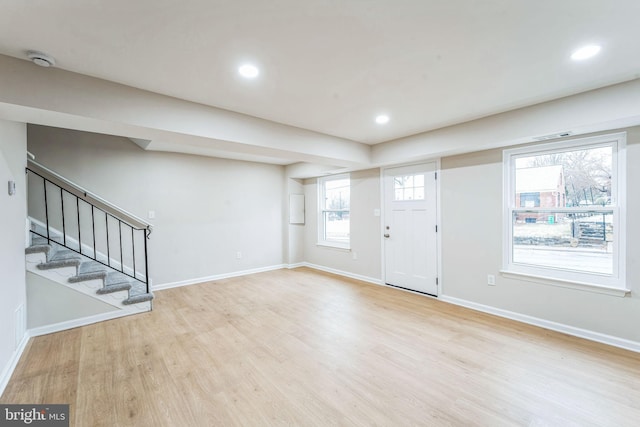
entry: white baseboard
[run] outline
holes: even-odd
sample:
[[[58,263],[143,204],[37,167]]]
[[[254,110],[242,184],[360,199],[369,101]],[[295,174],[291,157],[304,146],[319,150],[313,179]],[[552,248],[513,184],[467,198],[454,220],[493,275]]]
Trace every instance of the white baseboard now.
[[[381,280],[360,275],[335,269],[305,262],[291,264],[283,264],[222,274],[168,283],[153,286],[152,291],[157,291],[184,286],[192,285],[201,283],[254,274],[264,272],[277,270],[285,268],[292,269],[302,267],[306,267],[339,275],[379,285],[383,283]]]
[[[383,285],[383,280],[353,273],[335,269],[310,263],[304,262],[302,263],[294,264],[293,267],[290,264],[289,268],[303,267],[307,267],[318,270],[339,275],[342,276],[362,281],[378,285]]]
[[[300,263],[289,264],[285,267],[288,269],[293,269],[301,267],[304,267],[308,265],[304,262],[298,262]]]
[[[574,336],[640,353],[640,342],[633,341],[576,327],[518,313],[489,306],[458,298],[442,295],[439,300],[456,305],[461,306],[486,313],[536,326]]]
[[[237,277],[281,269],[286,267],[283,263],[278,265],[276,265],[246,270],[221,274],[175,282],[156,285],[152,286],[152,292],[173,288],[197,284],[212,281],[220,280],[228,278]]]
[[[22,355],[30,338],[57,332],[104,321],[122,317],[130,315],[142,313],[148,311],[144,309],[132,310],[120,310],[63,322],[27,330],[17,348],[0,376],[0,395],[2,395]]]
[[[144,313],[149,310],[119,310],[117,311],[109,312],[91,316],[57,323],[27,330],[30,337],[34,337],[67,330],[100,322],[136,314]]]
[[[0,397],[4,393],[5,389],[8,384],[11,377],[30,339],[30,334],[28,332],[23,335],[23,337],[15,351],[13,353],[9,361],[2,372],[0,376]]]

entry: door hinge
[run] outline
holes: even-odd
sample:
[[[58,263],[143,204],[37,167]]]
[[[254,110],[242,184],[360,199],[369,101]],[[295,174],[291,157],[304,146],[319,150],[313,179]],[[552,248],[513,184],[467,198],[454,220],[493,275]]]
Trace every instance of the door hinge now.
[[[438,177],[438,173],[436,172],[435,172],[435,177],[436,181]]]
[[[436,278],[436,285],[440,284],[439,283],[439,280],[437,276]]]
[[[435,225],[435,230],[436,234],[438,231],[438,227],[439,226]]]

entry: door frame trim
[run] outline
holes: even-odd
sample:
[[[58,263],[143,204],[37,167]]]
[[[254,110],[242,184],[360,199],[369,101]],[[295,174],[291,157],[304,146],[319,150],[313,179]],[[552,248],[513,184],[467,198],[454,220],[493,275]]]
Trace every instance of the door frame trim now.
[[[381,262],[381,281],[384,285],[398,289],[404,290],[404,288],[386,284],[386,258],[384,237],[384,233],[386,209],[386,201],[384,188],[385,174],[387,170],[407,166],[413,166],[430,163],[435,163],[435,172],[437,173],[436,186],[436,223],[438,227],[438,231],[436,234],[436,265],[438,281],[436,298],[444,294],[443,289],[444,281],[442,275],[442,262],[441,237],[442,233],[441,220],[441,157],[433,159],[429,159],[408,163],[389,165],[380,168],[379,174],[381,207],[380,226]],[[432,295],[410,290],[406,290],[414,293],[432,297]]]

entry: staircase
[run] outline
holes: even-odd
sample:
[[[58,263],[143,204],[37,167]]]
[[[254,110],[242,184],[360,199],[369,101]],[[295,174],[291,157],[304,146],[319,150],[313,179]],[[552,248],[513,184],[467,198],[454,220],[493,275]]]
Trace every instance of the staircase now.
[[[27,258],[27,269],[35,273],[53,278],[51,274],[43,273],[47,271],[56,270],[57,281],[66,280],[66,284],[82,292],[92,294],[81,287],[84,287],[95,292],[95,296],[107,303],[117,306],[139,304],[153,300],[153,294],[147,291],[145,283],[130,277],[120,272],[53,242],[47,243],[47,239],[33,234],[31,244],[25,251]],[[138,306],[141,310],[147,307]],[[112,296],[109,298],[100,296]],[[97,281],[99,286],[95,285]]]
[[[27,270],[91,296],[127,312],[149,311],[152,307],[153,294],[149,291],[149,281],[147,255],[147,243],[151,230],[150,224],[92,194],[39,164],[29,160],[27,171],[29,190],[29,246],[25,249]]]

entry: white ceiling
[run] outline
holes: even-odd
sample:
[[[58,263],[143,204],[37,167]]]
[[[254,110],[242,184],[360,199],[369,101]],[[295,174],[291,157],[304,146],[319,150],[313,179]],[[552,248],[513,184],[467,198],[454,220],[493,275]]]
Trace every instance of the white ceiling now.
[[[0,6],[0,53],[24,59],[26,49],[42,50],[55,57],[59,68],[346,139],[374,144],[640,77],[640,0],[545,0],[527,1],[501,0],[247,0],[4,0]],[[574,62],[568,57],[574,49],[591,42],[602,45],[601,55],[583,62]],[[262,74],[254,81],[242,80],[235,70],[245,60],[259,65]],[[375,125],[374,116],[382,111],[392,118],[386,126]]]

